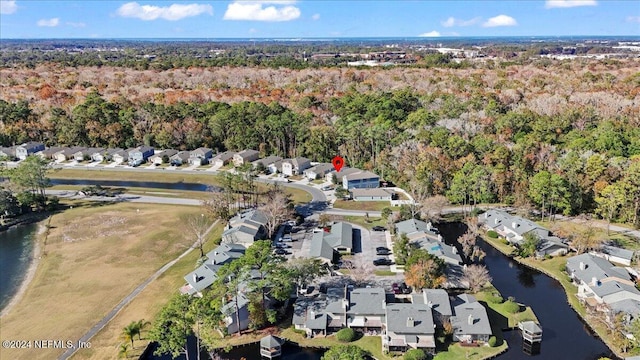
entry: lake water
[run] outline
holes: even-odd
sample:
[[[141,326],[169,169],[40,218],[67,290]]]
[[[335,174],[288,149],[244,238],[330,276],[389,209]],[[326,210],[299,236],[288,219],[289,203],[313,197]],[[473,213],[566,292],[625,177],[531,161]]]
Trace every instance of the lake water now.
[[[14,294],[20,286],[30,264],[34,242],[34,238],[36,234],[38,226],[37,224],[28,224],[13,227],[5,231],[0,232],[0,309],[3,309],[9,302]]]
[[[532,356],[528,355],[522,351],[522,340],[520,332],[516,330],[504,332],[504,336],[509,345],[509,351],[497,358],[503,360],[537,359],[544,360],[596,360],[603,356],[615,358],[611,352],[601,340],[594,336],[567,302],[566,295],[560,283],[544,274],[521,265],[501,253],[482,240],[479,245],[487,254],[484,261],[493,279],[492,283],[501,293],[504,298],[511,296],[515,297],[516,301],[531,307],[535,313],[543,329],[543,339],[539,355]],[[454,244],[456,239],[466,231],[466,225],[459,223],[438,224],[439,229],[447,243]]]
[[[82,185],[80,186],[97,185],[111,187],[136,187],[151,188],[176,190],[197,191],[208,191],[212,188],[217,188],[210,185],[194,183],[173,183],[155,182],[133,181],[111,180],[96,180],[74,179],[51,179],[51,184],[54,185]]]

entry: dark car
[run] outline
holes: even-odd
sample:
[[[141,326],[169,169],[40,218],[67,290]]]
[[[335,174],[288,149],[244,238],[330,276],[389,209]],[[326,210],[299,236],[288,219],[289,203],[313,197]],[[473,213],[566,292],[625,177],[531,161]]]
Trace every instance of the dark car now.
[[[275,254],[280,255],[287,255],[288,253],[285,249],[279,248],[277,248],[274,252]]]
[[[376,254],[379,255],[390,255],[391,253],[392,252],[387,249],[379,249],[381,250],[376,250]]]
[[[402,292],[402,291],[397,283],[393,283],[392,285],[392,289],[394,294],[401,294]]]
[[[291,245],[280,242],[279,242],[274,245],[278,248],[286,249],[287,248],[291,248]]]
[[[386,229],[385,227],[381,226],[375,226],[371,229],[374,231],[385,231]]]
[[[392,251],[389,248],[385,247],[378,247],[377,246],[376,251]]]
[[[389,265],[392,265],[393,263],[390,259],[384,258],[379,258],[372,261],[375,266]]]
[[[412,288],[405,283],[403,281],[399,286],[399,290],[404,294],[409,294],[412,292]]]

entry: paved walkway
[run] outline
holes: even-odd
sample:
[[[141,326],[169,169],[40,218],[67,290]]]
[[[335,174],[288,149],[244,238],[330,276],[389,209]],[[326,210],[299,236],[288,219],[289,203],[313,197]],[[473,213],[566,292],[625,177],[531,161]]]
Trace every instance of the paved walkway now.
[[[192,251],[198,247],[198,240],[192,246],[175,259],[165,265],[132,291],[132,292],[123,299],[101,320],[79,339],[73,343],[77,344],[80,342],[87,342],[109,323],[113,318],[153,281],[163,274],[177,262]],[[72,356],[78,349],[76,348],[69,348],[57,359],[61,360],[65,360]],[[218,222],[217,220],[205,231],[205,236],[211,231]]]

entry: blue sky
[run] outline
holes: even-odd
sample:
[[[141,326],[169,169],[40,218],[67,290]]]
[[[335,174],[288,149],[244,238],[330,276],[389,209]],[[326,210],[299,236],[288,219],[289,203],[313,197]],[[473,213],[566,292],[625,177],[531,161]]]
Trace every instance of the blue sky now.
[[[441,1],[406,1],[398,0],[360,1],[336,0],[281,0],[259,1],[247,0],[223,1],[173,0],[135,1],[92,0],[74,1],[0,0],[0,38],[254,38],[357,37],[470,36],[546,36],[581,35],[640,35],[640,0],[591,0],[467,1],[457,0]]]

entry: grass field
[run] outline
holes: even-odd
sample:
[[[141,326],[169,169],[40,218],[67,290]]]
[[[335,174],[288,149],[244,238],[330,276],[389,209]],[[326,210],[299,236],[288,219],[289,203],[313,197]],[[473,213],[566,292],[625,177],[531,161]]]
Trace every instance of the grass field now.
[[[193,183],[217,186],[219,185],[214,174],[207,173],[197,174],[182,174],[178,172],[170,171],[157,171],[151,170],[146,172],[130,171],[106,170],[61,169],[53,171],[49,174],[49,178],[70,179],[105,180],[138,181],[176,183]],[[311,201],[312,197],[308,192],[298,189],[284,187],[285,192],[289,193],[294,203],[306,203]],[[186,199],[188,193],[198,199],[204,195],[196,195],[197,193],[206,194],[206,193],[195,191],[169,190],[151,189],[130,187],[129,189],[135,191],[148,191],[178,193],[184,194]],[[258,190],[263,191],[267,190],[267,184],[257,183]]]
[[[382,226],[386,227],[386,221],[381,218],[370,217],[368,223],[364,217],[356,216],[335,216],[336,220],[342,220],[359,225],[366,228],[370,230],[374,226]]]
[[[74,207],[52,216],[48,234],[39,239],[42,243],[42,256],[34,278],[21,300],[2,321],[2,339],[39,339],[72,340],[77,339],[99,320],[138,285],[159,268],[182,253],[193,243],[194,239],[185,233],[180,216],[189,213],[199,213],[200,209],[189,207],[119,203],[113,204],[77,202],[68,203]],[[24,350],[2,349],[0,355],[1,359],[52,359],[61,354],[64,349],[36,349]],[[113,352],[107,358],[115,358]],[[112,343],[111,348],[115,349],[117,345]]]
[[[347,200],[349,201],[341,200],[336,200],[333,205],[334,208],[339,209],[351,210],[368,211],[381,211],[386,207],[391,207],[388,201],[357,201]]]

